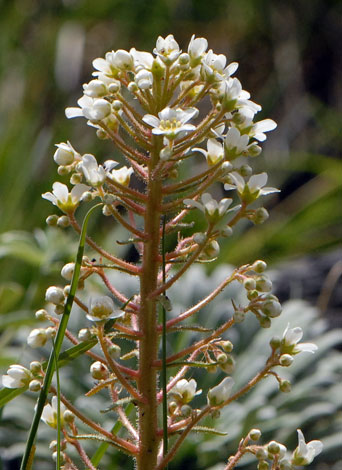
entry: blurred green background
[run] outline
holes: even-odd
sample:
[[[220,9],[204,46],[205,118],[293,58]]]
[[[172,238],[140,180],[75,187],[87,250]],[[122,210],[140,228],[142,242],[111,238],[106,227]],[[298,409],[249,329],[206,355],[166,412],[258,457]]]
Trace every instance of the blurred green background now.
[[[74,106],[81,93],[81,84],[90,80],[93,59],[112,49],[129,48],[152,50],[158,35],[173,34],[184,51],[192,34],[206,37],[215,53],[225,53],[230,61],[238,61],[240,65],[237,75],[245,89],[251,92],[252,99],[264,107],[259,118],[270,117],[277,121],[279,127],[269,135],[262,156],[253,161],[255,172],[268,171],[270,185],[282,188],[280,196],[267,200],[271,218],[262,226],[242,225],[222,247],[221,262],[236,264],[263,258],[273,266],[296,259],[303,255],[334,253],[341,240],[342,118],[338,111],[338,103],[341,99],[341,24],[342,2],[337,0],[149,0],[0,0],[0,330],[0,365],[3,370],[18,357],[18,329],[25,325],[34,323],[32,312],[41,307],[45,288],[60,280],[59,272],[62,265],[73,257],[76,239],[62,231],[45,228],[45,217],[51,213],[51,205],[40,198],[41,193],[49,191],[56,178],[56,166],[52,159],[55,143],[70,140],[80,152],[94,152],[97,156],[110,158],[109,147],[99,141],[83,120],[69,121],[64,117],[65,106]],[[97,233],[105,242],[110,236],[110,226],[105,224]]]

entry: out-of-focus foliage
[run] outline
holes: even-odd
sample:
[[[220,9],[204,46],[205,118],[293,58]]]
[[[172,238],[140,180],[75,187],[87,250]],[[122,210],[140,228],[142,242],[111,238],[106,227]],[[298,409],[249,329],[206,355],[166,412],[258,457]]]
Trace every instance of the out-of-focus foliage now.
[[[287,303],[281,316],[273,321],[271,329],[261,329],[250,313],[246,321],[227,332],[226,338],[234,343],[233,355],[236,361],[236,370],[233,374],[236,390],[252,378],[263,365],[269,351],[268,341],[275,334],[281,336],[288,323],[291,327],[301,326],[305,333],[304,342],[313,341],[320,347],[315,354],[302,353],[289,369],[277,368],[280,376],[292,381],[292,392],[288,394],[279,392],[276,380],[272,376],[261,383],[252,391],[222,412],[221,418],[216,422],[210,418],[206,424],[211,427],[219,427],[220,431],[228,432],[227,436],[214,437],[195,434],[187,438],[178,457],[170,468],[183,468],[186,461],[188,468],[205,469],[226,459],[229,454],[235,452],[240,436],[254,427],[261,427],[264,441],[276,438],[292,449],[296,446],[296,428],[302,428],[308,440],[321,439],[325,445],[323,453],[312,468],[319,470],[324,463],[331,464],[339,460],[340,440],[342,429],[342,369],[341,352],[333,348],[341,343],[341,330],[327,330],[326,322],[318,317],[316,309],[304,302],[291,300]],[[174,308],[169,315],[176,315],[205,296],[229,274],[231,267],[222,265],[207,276],[202,266],[197,266],[191,268],[182,281],[171,288],[168,294]],[[23,442],[33,414],[34,396],[31,392],[26,393],[5,406],[0,434],[2,446],[7,449],[5,455],[10,459],[23,452]],[[78,358],[61,372],[62,392],[81,408],[87,406],[83,395],[92,384],[89,369],[90,361]],[[199,324],[208,328],[215,327],[220,319],[229,317],[233,311],[231,299],[240,304],[246,303],[245,294],[237,283],[233,283],[211,304],[189,323]],[[24,365],[41,357],[41,351],[32,350],[23,344],[28,330],[23,326],[16,336],[18,342],[13,346],[3,344],[1,354],[11,362],[19,361]],[[55,437],[42,422],[40,429],[37,466],[45,470],[53,466],[46,448],[49,441]],[[197,333],[171,333],[168,338],[170,351],[176,351],[191,343]],[[112,272],[111,281],[128,295],[135,290],[136,279]],[[200,368],[195,376],[200,388],[206,392],[214,382],[221,379],[215,376],[222,373],[217,371],[214,375]],[[99,394],[93,403],[91,417],[95,420],[99,420],[99,410],[106,409],[106,394]],[[88,322],[76,307],[71,316],[71,330],[83,328]],[[109,462],[129,468],[115,450],[103,462],[104,469],[109,467]],[[109,426],[113,425],[115,413],[103,414]],[[87,294],[100,286],[89,281],[87,285]],[[248,470],[254,468],[246,460],[242,468]],[[198,403],[203,403],[204,396],[198,396]],[[89,445],[90,455],[95,450]],[[7,316],[10,323],[13,313]]]

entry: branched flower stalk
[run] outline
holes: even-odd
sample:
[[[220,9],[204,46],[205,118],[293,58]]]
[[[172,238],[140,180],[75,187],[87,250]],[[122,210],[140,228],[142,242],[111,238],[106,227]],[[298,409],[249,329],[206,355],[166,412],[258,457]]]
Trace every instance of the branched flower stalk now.
[[[301,329],[288,327],[282,338],[271,338],[269,359],[259,373],[239,390],[234,390],[232,344],[227,335],[234,324],[242,322],[247,315],[255,315],[262,328],[268,328],[281,311],[279,300],[271,294],[272,284],[265,274],[266,262],[259,260],[238,268],[200,302],[177,315],[172,314],[172,300],[167,295],[168,290],[194,263],[214,261],[219,255],[221,239],[232,235],[235,225],[245,218],[256,224],[264,222],[268,215],[265,208],[255,207],[255,200],[279,190],[266,186],[267,173],[254,174],[247,161],[261,153],[259,144],[276,125],[272,119],[253,120],[262,107],[252,101],[235,76],[237,63],[227,64],[226,56],[208,50],[207,39],[191,37],[187,52],[182,52],[173,36],[159,37],[152,54],[134,49],[112,51],[94,61],[94,78],[83,86],[84,94],[78,101],[79,107],[66,109],[67,118],[84,117],[100,139],[110,140],[126,161],[126,167],[113,160],[99,163],[94,155],[79,153],[69,142],[58,144],[54,157],[60,176],[69,175],[72,189],[59,182],[53,183],[53,191],[42,195],[64,213],[49,216],[46,223],[63,227],[71,226],[78,234],[82,231],[74,213],[81,204],[101,203],[104,216],[110,217],[127,231],[127,240],[121,243],[134,244],[140,260],[133,264],[104,249],[89,236],[85,237],[88,249],[98,254],[95,261],[83,256],[77,292],[73,300],[84,313],[84,326],[77,335],[65,328],[65,336],[74,346],[73,352],[81,350],[91,360],[90,373],[95,382],[86,395],[90,401],[93,395],[105,389],[111,402],[109,409],[116,412],[116,423],[111,432],[88,417],[66,397],[51,386],[52,404],[46,404],[41,418],[49,425],[57,429],[57,395],[59,400],[61,439],[58,446],[50,444],[55,459],[57,447],[67,468],[79,469],[70,449],[74,449],[86,468],[99,468],[97,459],[88,456],[81,442],[86,439],[116,448],[132,457],[138,470],[163,470],[173,458],[190,432],[199,430],[216,433],[216,429],[204,428],[200,422],[207,416],[218,417],[220,410],[239,398],[267,376],[274,376],[282,392],[290,392],[290,383],[282,378],[275,368],[290,366],[295,355],[303,351],[314,353],[316,345],[299,343],[303,333]],[[260,430],[252,429],[241,441],[235,455],[227,457],[226,470],[232,470],[246,453],[253,454],[258,461],[258,469],[286,470],[309,464],[323,447],[318,440],[306,444],[300,429],[298,447],[291,456],[283,445],[274,441],[261,445],[255,443],[261,436]],[[246,291],[246,305],[233,305],[234,313],[214,330],[197,327],[200,338],[180,351],[167,352],[167,334],[191,328],[191,320],[232,282],[239,282]],[[46,301],[54,306],[54,313],[41,309],[36,314],[37,319],[50,323],[49,327],[35,328],[28,337],[28,344],[35,348],[44,346],[56,333],[71,287],[49,286],[46,292]],[[12,365],[2,380],[4,388],[40,391],[45,376],[45,368],[35,360],[28,369],[20,365]],[[226,377],[208,391],[200,409],[191,406],[192,400],[201,393],[190,373],[195,366],[210,370],[217,367]],[[139,278],[139,290],[130,298],[111,284],[109,272],[114,269]],[[102,295],[87,294],[87,282],[92,275],[104,281]],[[230,196],[217,201],[208,192],[213,185],[220,185]],[[69,283],[73,277],[76,263],[69,263],[62,268],[62,277]],[[206,227],[202,232],[194,232],[192,218],[196,214],[205,219]],[[180,177],[182,165],[190,159],[194,161],[192,174],[184,180]],[[119,343],[126,338],[130,350],[122,355]],[[129,414],[133,406],[136,410],[136,423]],[[177,242],[173,245],[170,236],[177,232]],[[79,427],[88,429],[87,433],[80,432]]]

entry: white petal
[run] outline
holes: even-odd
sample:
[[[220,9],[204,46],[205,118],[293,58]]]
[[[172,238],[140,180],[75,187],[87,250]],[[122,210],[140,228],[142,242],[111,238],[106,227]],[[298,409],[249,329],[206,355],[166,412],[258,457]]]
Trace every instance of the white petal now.
[[[59,201],[63,202],[67,202],[69,193],[67,186],[59,182],[55,182],[54,184],[53,182],[53,193]]]
[[[82,109],[75,107],[69,107],[65,109],[65,114],[68,119],[76,117],[83,117],[83,114]]]
[[[85,192],[91,189],[91,187],[84,184],[76,184],[72,189],[70,194],[71,194],[72,201],[75,203],[79,201],[84,192]]]
[[[251,176],[248,183],[248,186],[251,192],[253,192],[259,190],[266,184],[268,177],[267,173],[265,172],[262,173],[254,175]]]
[[[144,122],[154,128],[159,127],[160,123],[160,121],[157,117],[150,114],[146,114],[142,119]]]

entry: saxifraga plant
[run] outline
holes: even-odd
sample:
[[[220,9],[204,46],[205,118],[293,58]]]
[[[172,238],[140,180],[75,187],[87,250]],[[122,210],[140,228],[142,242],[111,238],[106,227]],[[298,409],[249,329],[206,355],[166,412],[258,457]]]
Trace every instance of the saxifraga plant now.
[[[194,263],[211,261],[219,257],[219,240],[232,234],[235,225],[244,218],[258,224],[267,219],[267,210],[251,206],[259,197],[279,191],[265,186],[267,173],[252,175],[252,169],[246,162],[247,158],[259,156],[261,149],[258,143],[266,139],[265,132],[275,129],[276,123],[269,119],[254,123],[254,117],[261,109],[233,76],[238,66],[236,62],[226,65],[226,56],[208,51],[207,39],[191,37],[187,53],[182,53],[173,36],[159,37],[152,54],[134,49],[113,51],[94,61],[94,79],[83,86],[84,94],[78,101],[79,107],[66,109],[67,118],[85,117],[100,139],[111,140],[130,165],[117,168],[117,162],[110,159],[100,165],[92,154],[80,155],[69,142],[59,144],[54,155],[60,176],[70,175],[71,192],[65,184],[54,182],[52,192],[42,195],[64,213],[60,216],[52,215],[47,218],[48,225],[71,226],[81,235],[76,262],[65,265],[61,275],[72,284],[64,287],[50,286],[46,292],[46,301],[54,305],[54,314],[43,309],[36,313],[37,318],[49,321],[52,326],[33,329],[28,338],[28,345],[41,348],[50,338],[55,338],[48,365],[35,361],[29,367],[13,364],[1,380],[10,399],[26,388],[40,393],[35,415],[22,465],[23,470],[32,468],[35,433],[39,419],[57,429],[57,441],[50,446],[58,468],[78,469],[70,449],[75,449],[87,469],[97,469],[105,445],[112,445],[133,458],[138,470],[160,470],[165,469],[191,431],[217,432],[200,424],[206,416],[218,417],[220,410],[241,397],[267,376],[274,376],[282,392],[290,392],[290,384],[273,368],[290,366],[296,353],[316,351],[316,345],[299,342],[303,334],[302,329],[287,327],[282,337],[273,337],[270,341],[270,352],[265,364],[254,377],[241,387],[234,390],[232,344],[226,337],[226,333],[249,314],[256,317],[262,328],[269,328],[272,319],[281,315],[281,305],[271,292],[271,283],[265,274],[266,262],[259,260],[235,269],[206,298],[177,315],[172,315],[172,300],[166,293]],[[89,398],[105,388],[108,392],[116,418],[112,430],[106,429],[83,413],[64,396],[57,381],[57,388],[51,385],[53,371],[83,352],[91,358],[90,372],[96,383],[87,394]],[[305,442],[302,432],[298,430],[299,445],[291,455],[283,444],[273,441],[258,445],[261,433],[257,428],[242,436],[236,454],[227,457],[226,470],[232,470],[246,453],[256,457],[258,469],[284,470],[310,464],[323,447],[320,441]],[[86,225],[93,208],[87,213],[82,230],[75,217],[77,206],[98,200],[104,215],[112,218],[129,232],[127,243],[134,244],[140,258],[136,264],[123,260],[100,246],[86,234]],[[234,312],[213,330],[182,324],[207,306],[234,280],[243,285],[248,299],[245,305],[233,305]],[[208,390],[200,408],[191,407],[192,399],[201,393],[190,373],[195,366],[205,370],[220,367],[227,376]],[[130,297],[110,282],[107,272],[112,268],[139,278],[139,290]],[[188,329],[198,331],[201,338],[178,351],[167,351],[167,334]],[[81,308],[92,326],[81,329],[77,337],[66,328],[73,301]],[[183,162],[206,158],[206,166],[183,180],[179,176]],[[107,294],[87,296],[87,278],[97,275],[103,282]],[[236,197],[215,200],[207,191],[213,184],[221,184]],[[202,231],[195,233],[190,219],[192,211],[200,211],[206,224]],[[99,441],[99,447],[92,459],[81,445],[84,439]],[[85,242],[99,255],[94,262],[82,254]],[[67,354],[59,354],[64,335],[75,345]],[[126,338],[130,349],[123,354],[118,342]],[[132,407],[136,409],[136,423],[128,418]],[[80,433],[79,428],[85,424],[93,433]],[[169,235],[175,235],[176,243],[170,249]],[[48,393],[52,395],[51,404],[45,404]]]

